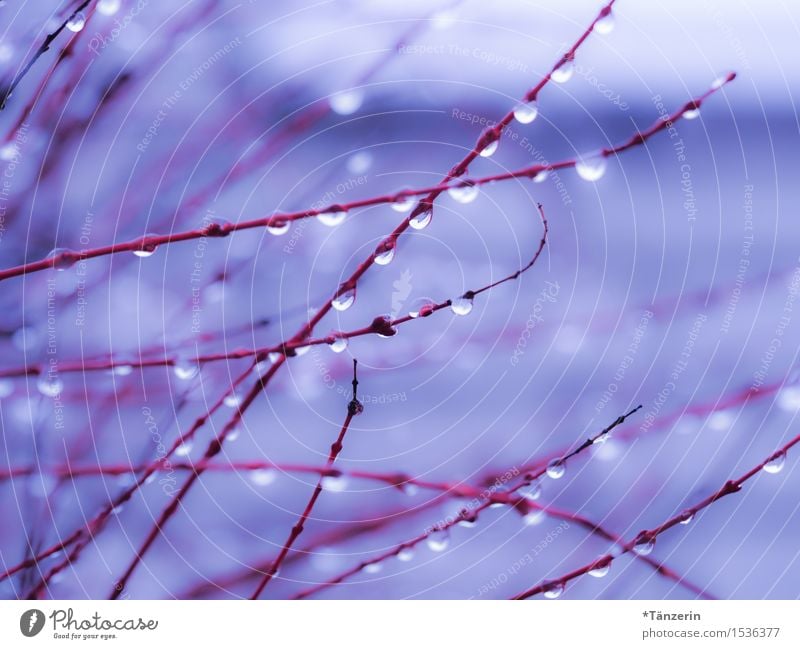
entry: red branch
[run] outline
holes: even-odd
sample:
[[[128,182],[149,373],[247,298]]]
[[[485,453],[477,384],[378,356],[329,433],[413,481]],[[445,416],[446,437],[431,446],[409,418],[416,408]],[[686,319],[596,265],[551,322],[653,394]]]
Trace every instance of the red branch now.
[[[561,593],[567,583],[596,569],[603,569],[609,566],[616,557],[632,552],[640,556],[637,552],[637,548],[648,548],[644,551],[649,553],[658,536],[677,525],[691,521],[697,514],[725,496],[738,493],[744,484],[772,462],[784,462],[787,452],[800,442],[800,435],[798,435],[759,464],[736,479],[729,480],[718,490],[693,506],[686,509],[654,528],[642,531],[633,539],[623,545],[616,554],[607,554],[584,566],[553,580],[546,581],[515,596],[514,599],[526,599],[540,593]]]
[[[323,490],[323,482],[324,476],[320,475],[314,490],[297,522],[292,528],[277,557],[263,576],[250,599],[258,599],[272,578],[276,575],[294,544],[303,531],[304,526],[311,514],[312,510]],[[343,441],[353,418],[363,411],[363,405],[357,400],[357,360],[353,359],[353,396],[348,405],[347,414],[336,441],[332,444],[325,467],[325,471],[330,471],[343,447]]]

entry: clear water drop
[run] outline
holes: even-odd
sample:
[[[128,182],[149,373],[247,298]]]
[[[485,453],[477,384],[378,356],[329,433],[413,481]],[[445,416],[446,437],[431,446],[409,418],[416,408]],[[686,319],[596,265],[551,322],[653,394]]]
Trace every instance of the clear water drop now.
[[[596,562],[591,570],[589,570],[588,575],[597,578],[603,578],[609,573],[611,564],[611,560],[607,558],[601,559]]]
[[[145,478],[144,483],[146,485],[152,484],[156,479],[156,473],[154,472],[152,473],[151,473]]]
[[[371,153],[367,151],[358,151],[348,158],[346,165],[349,172],[357,175],[364,174],[371,167],[373,158]]]
[[[51,267],[60,272],[74,266],[78,257],[76,252],[66,248],[55,248],[48,254],[47,259],[51,259],[52,263]]]
[[[551,460],[547,466],[546,471],[547,476],[553,479],[559,479],[564,476],[566,468],[565,462],[560,459]]]
[[[124,511],[124,506],[122,505],[117,505],[117,506],[111,509],[110,514],[113,516],[117,516],[122,513],[123,509]]]
[[[433,215],[432,209],[428,209],[419,214],[412,216],[409,220],[410,227],[416,230],[421,230],[426,228],[431,223]]]
[[[56,376],[49,373],[40,375],[36,383],[38,391],[44,396],[54,398],[59,396],[63,389],[64,385],[62,380]]]
[[[336,310],[342,312],[350,308],[354,302],[356,295],[354,288],[343,292],[332,300],[332,307]]]
[[[348,342],[347,338],[340,336],[334,336],[334,337],[331,343],[329,343],[329,348],[335,353],[340,353],[344,352],[347,348]]]
[[[395,199],[391,204],[392,209],[397,212],[401,213],[410,211],[415,204],[416,200],[415,196],[409,195],[402,195]],[[403,190],[404,192],[407,188]]]
[[[271,484],[277,479],[277,474],[273,469],[265,468],[252,470],[249,475],[250,481],[255,485],[261,487]]]
[[[99,0],[97,4],[97,12],[103,15],[110,16],[116,14],[119,10],[121,6],[121,0]]]
[[[13,393],[14,389],[14,384],[12,380],[8,378],[0,378],[0,398],[4,398],[9,396]]]
[[[575,166],[578,175],[584,180],[590,182],[594,182],[602,178],[605,173],[607,166],[607,161],[605,156],[601,153],[595,153],[579,158]]]
[[[232,393],[225,396],[223,400],[223,404],[227,407],[232,408],[237,408],[240,404],[241,406],[242,398],[240,395],[235,393]]]
[[[530,501],[536,501],[542,496],[542,487],[540,482],[537,480],[530,484],[517,489],[516,493],[523,498]]]
[[[459,513],[459,519],[457,524],[461,527],[468,528],[473,528],[477,523],[477,513],[469,509],[462,509]]]
[[[16,143],[10,142],[0,147],[0,159],[7,162],[13,160],[16,156],[18,151]]]
[[[287,220],[286,221],[280,220],[276,220],[272,222],[272,224],[267,226],[266,229],[269,233],[275,236],[280,236],[286,234],[289,230],[291,226],[291,222]]]
[[[347,210],[339,209],[318,214],[317,218],[319,222],[328,227],[335,227],[341,224],[347,216]]]
[[[368,574],[376,574],[382,571],[383,567],[382,563],[375,561],[377,562],[372,562],[367,564],[363,567],[363,571]]]
[[[523,524],[527,526],[534,526],[538,525],[544,521],[547,517],[546,512],[540,509],[531,509],[528,513],[523,516]]]
[[[324,490],[332,492],[342,492],[346,490],[348,485],[347,477],[341,474],[336,475],[327,475],[322,478],[322,485]]]
[[[426,317],[432,314],[436,303],[429,298],[416,298],[413,302],[408,315],[413,318]]]
[[[240,438],[241,434],[241,428],[238,426],[236,426],[227,433],[226,440],[229,442],[235,442]]]
[[[724,86],[729,80],[729,75],[724,75],[717,78],[712,82],[711,87],[712,90],[717,90]]]
[[[610,9],[605,15],[595,22],[593,29],[596,32],[601,35],[606,35],[612,32],[615,26],[615,18]]]
[[[383,266],[387,265],[394,259],[395,251],[395,245],[387,246],[383,244],[376,251],[374,258],[374,263]]]
[[[611,438],[611,432],[607,432],[601,434],[594,438],[593,444],[596,445],[601,446],[607,443]]]
[[[297,357],[303,356],[311,350],[311,345],[305,345],[303,346],[295,347],[293,351],[294,351],[294,355]]]
[[[193,443],[190,441],[184,441],[175,449],[174,454],[179,457],[185,457],[189,456],[193,448]]]
[[[549,177],[549,173],[550,173],[548,169],[542,169],[535,174],[533,178],[533,183],[541,183],[545,181]]]
[[[415,555],[415,550],[411,547],[404,547],[398,552],[397,556],[398,560],[404,562],[408,562],[412,560]]]
[[[480,151],[480,157],[490,157],[497,151],[499,144],[499,140],[494,140],[485,147]]]
[[[532,100],[527,102],[522,102],[517,105],[514,110],[514,118],[520,123],[526,125],[532,123],[538,115],[539,110],[536,100]]]
[[[448,189],[448,194],[457,202],[463,204],[468,204],[472,202],[478,197],[480,190],[478,185],[473,180],[466,180]]]
[[[777,399],[777,404],[780,409],[790,412],[795,412],[800,410],[800,385],[794,385],[783,388],[779,393]]]
[[[763,467],[764,471],[771,474],[776,474],[780,472],[783,468],[785,464],[786,458],[786,452],[780,452],[772,457]]]
[[[655,545],[655,539],[645,533],[636,538],[632,549],[635,554],[642,556],[647,556],[653,552]]]
[[[451,310],[455,315],[464,316],[468,315],[473,310],[473,297],[465,295],[451,301]]]
[[[158,235],[150,234],[146,234],[138,247],[132,251],[136,257],[145,258],[152,256],[157,251],[157,245],[146,240]]]
[[[681,514],[679,522],[683,525],[689,525],[692,521],[694,517],[694,512],[687,510]]]
[[[270,363],[274,364],[280,361],[282,357],[282,353],[274,351],[267,354],[267,358]]]
[[[700,115],[700,108],[693,108],[683,111],[682,117],[687,120],[693,120],[697,119]]]
[[[173,371],[174,375],[180,380],[190,380],[196,377],[200,371],[199,364],[187,361],[179,361],[174,364]]]
[[[557,68],[553,71],[551,77],[554,82],[562,84],[570,80],[574,72],[574,65],[573,61],[569,60],[564,62]]]
[[[79,12],[73,16],[71,16],[69,20],[66,24],[67,29],[71,31],[76,33],[81,31],[84,27],[86,23],[86,18],[82,12]]]
[[[117,365],[112,368],[112,374],[119,376],[126,376],[130,375],[133,371],[133,366],[126,364],[120,364],[122,365]]]
[[[450,541],[450,537],[449,530],[445,529],[436,529],[429,534],[426,539],[426,543],[429,549],[434,552],[442,552],[447,549]]]
[[[363,91],[359,89],[352,89],[336,93],[330,96],[329,103],[332,110],[339,115],[346,116],[353,114],[361,107],[364,99]]]
[[[564,593],[565,587],[562,582],[556,582],[554,583],[547,584],[543,587],[542,592],[545,598],[550,599],[556,599],[560,597]]]

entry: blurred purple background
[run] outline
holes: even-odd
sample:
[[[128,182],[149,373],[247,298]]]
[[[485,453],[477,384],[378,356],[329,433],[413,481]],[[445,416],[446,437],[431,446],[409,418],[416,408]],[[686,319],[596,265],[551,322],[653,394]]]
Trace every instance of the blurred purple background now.
[[[610,34],[593,34],[579,51],[571,80],[544,88],[532,124],[513,122],[495,154],[469,166],[474,178],[570,157],[618,142],[660,118],[659,101],[670,113],[732,69],[739,78],[704,104],[700,115],[609,161],[605,176],[591,184],[568,168],[540,183],[519,180],[487,185],[469,205],[442,194],[429,227],[402,236],[393,263],[369,269],[351,309],[326,315],[316,333],[359,328],[380,314],[403,315],[425,298],[441,301],[502,278],[528,261],[542,233],[534,203],[543,203],[552,229],[540,262],[518,280],[478,297],[466,318],[445,311],[401,326],[395,338],[356,338],[341,355],[322,346],[289,361],[246,414],[238,440],[226,442],[220,459],[322,465],[346,411],[352,358],[358,358],[364,414],[355,419],[336,467],[473,483],[579,443],[640,402],[643,406],[616,438],[570,462],[563,479],[544,479],[541,502],[584,514],[628,540],[705,497],[797,435],[800,254],[796,219],[799,67],[794,65],[800,10],[786,2],[620,0]],[[595,16],[600,2],[431,3],[427,2],[120,2],[105,2],[87,21],[70,55],[56,68],[21,129],[13,127],[72,33],[62,33],[13,93],[3,114],[1,268],[45,257],[54,247],[80,250],[153,233],[199,228],[208,217],[236,221],[434,184],[473,147],[482,119],[499,119],[540,79]],[[138,359],[275,344],[291,336],[404,216],[385,205],[353,211],[336,229],[306,219],[279,237],[260,229],[165,246],[144,259],[128,253],[1,282],[1,369],[95,358]],[[36,377],[0,379],[2,454],[0,565],[4,570],[69,535],[132,481],[130,476],[54,478],[52,467],[137,465],[157,457],[149,411],[167,444],[213,404],[250,361],[206,363],[196,376],[183,380],[170,368],[60,374],[63,385],[37,385]],[[307,473],[206,472],[140,564],[124,597],[249,597],[265,562],[276,555],[317,480]],[[609,543],[550,516],[529,525],[510,507],[485,510],[473,528],[455,527],[443,553],[420,544],[410,562],[388,559],[377,573],[362,572],[318,596],[334,598],[505,598],[609,552]],[[781,473],[757,475],[744,489],[659,538],[652,556],[720,598],[797,598],[800,594],[800,471],[791,452]],[[466,504],[425,489],[410,494],[374,481],[351,479],[327,485],[299,542],[299,551],[264,592],[264,597],[288,597],[417,535]],[[165,482],[145,485],[45,593],[54,598],[105,598],[169,499]],[[0,74],[7,85],[41,41],[78,3],[22,3],[0,7]],[[569,598],[691,598],[695,595],[627,555],[615,561],[606,579],[578,578],[563,595]],[[0,582],[0,595],[20,598],[62,555]],[[225,406],[200,432],[187,456],[196,460],[234,411]],[[325,542],[326,535],[383,520],[379,529]],[[321,117],[287,136],[285,125],[300,113]],[[225,173],[263,155],[247,174]],[[32,474],[8,480],[9,470],[30,467]],[[761,386],[743,406],[734,396]]]

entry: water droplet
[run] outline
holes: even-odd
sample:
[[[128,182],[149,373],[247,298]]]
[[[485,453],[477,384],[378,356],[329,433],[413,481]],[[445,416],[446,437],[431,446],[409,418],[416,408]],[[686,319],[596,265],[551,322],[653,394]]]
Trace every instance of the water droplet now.
[[[123,505],[119,505],[111,509],[110,514],[114,516],[118,516],[123,510],[124,509]]]
[[[344,311],[351,307],[354,302],[356,295],[354,288],[343,292],[332,300],[332,307],[339,312]]]
[[[712,90],[717,90],[724,86],[729,80],[729,75],[724,75],[717,78],[712,82],[711,87]]]
[[[548,178],[549,174],[549,169],[543,169],[538,171],[533,178],[533,183],[542,183]]]
[[[47,259],[51,259],[52,261],[51,267],[58,271],[63,271],[73,266],[77,260],[77,253],[66,248],[55,248],[48,254]]]
[[[560,597],[564,593],[565,587],[562,582],[556,582],[547,584],[543,587],[542,592],[545,598],[550,599],[556,599]]]
[[[683,111],[682,117],[687,120],[692,120],[697,119],[700,115],[700,108],[693,108]]]
[[[227,433],[226,440],[230,442],[234,442],[240,438],[241,434],[241,428],[238,426],[236,426]]]
[[[538,115],[539,110],[536,100],[532,100],[527,102],[522,102],[517,105],[514,110],[514,117],[520,124],[529,124],[535,120]]]
[[[397,557],[399,561],[406,562],[411,561],[415,555],[415,550],[411,547],[404,547],[398,552]]]
[[[494,140],[485,147],[480,151],[480,157],[490,157],[497,151],[499,144],[499,140]]]
[[[457,202],[463,204],[468,204],[474,201],[479,194],[480,188],[473,180],[465,180],[455,186],[448,188],[448,194]]]
[[[240,405],[242,401],[242,397],[236,393],[232,393],[225,396],[223,400],[224,405],[230,408],[236,408]]]
[[[427,227],[432,222],[433,211],[432,209],[428,209],[419,214],[416,214],[409,219],[409,223],[410,227],[417,230],[421,230]]]
[[[388,265],[393,260],[395,253],[395,246],[393,243],[385,242],[378,247],[375,253],[374,260],[375,264],[383,266]]]
[[[152,484],[156,479],[156,475],[154,471],[153,473],[151,473],[145,478],[144,483],[146,485]]]
[[[348,485],[347,477],[341,474],[336,475],[327,475],[322,478],[322,485],[324,490],[332,492],[341,492],[345,491]]]
[[[418,298],[413,301],[411,308],[409,311],[409,316],[413,318],[424,317],[431,315],[436,304],[432,299],[423,297],[424,298]]]
[[[570,80],[574,72],[574,65],[573,61],[569,60],[564,62],[557,68],[552,73],[551,77],[554,82],[562,84]]]
[[[710,429],[718,431],[724,431],[729,429],[733,424],[735,417],[733,413],[728,411],[716,411],[707,419],[708,426]]]
[[[687,525],[691,523],[694,517],[694,512],[687,510],[681,514],[679,522],[683,525]]]
[[[340,336],[334,336],[334,337],[331,343],[329,343],[329,348],[335,353],[340,353],[346,350],[348,345],[348,341],[347,338]]]
[[[267,357],[268,361],[273,364],[277,363],[282,358],[282,354],[279,352],[273,352],[275,351],[267,353]]]
[[[786,452],[781,452],[772,457],[763,467],[764,471],[771,474],[776,474],[780,472],[783,468],[785,464],[786,458]]]
[[[419,487],[415,484],[411,482],[406,482],[398,486],[402,493],[408,496],[412,496],[416,495],[419,491]]]
[[[173,372],[176,377],[181,380],[190,380],[196,377],[200,371],[199,364],[187,361],[177,361],[173,368]]]
[[[560,459],[551,460],[547,466],[546,471],[547,476],[553,479],[559,479],[564,476],[566,468],[565,462]]]
[[[353,174],[360,175],[365,173],[371,167],[373,158],[371,153],[367,151],[359,151],[350,156],[346,164],[348,171]]]
[[[543,522],[547,517],[546,512],[540,509],[531,509],[528,513],[523,516],[523,524],[527,526],[534,526],[539,524]]]
[[[582,179],[593,183],[603,177],[607,167],[607,161],[605,156],[601,153],[596,153],[584,157],[580,157],[577,161],[575,167],[578,174]]]
[[[416,197],[412,195],[402,195],[395,199],[391,204],[392,209],[396,211],[401,213],[405,212],[410,211],[415,204],[416,200]],[[402,192],[407,190],[406,187]]]
[[[18,151],[16,143],[10,142],[0,147],[0,159],[7,162],[13,160],[16,156]]]
[[[607,557],[599,560],[595,563],[593,568],[588,572],[588,575],[597,578],[602,578],[606,576],[609,572],[611,564],[611,560]]]
[[[305,345],[303,346],[295,347],[293,351],[294,351],[294,355],[298,357],[302,356],[309,352],[311,348],[311,345]]]
[[[473,297],[468,297],[466,293],[465,295],[451,301],[451,310],[455,315],[464,316],[468,315],[473,310]]]
[[[347,211],[343,209],[335,209],[330,211],[318,214],[317,218],[319,222],[328,227],[335,227],[342,223],[347,216]]]
[[[611,438],[611,432],[607,432],[601,434],[594,438],[593,444],[600,446],[606,444]]]
[[[542,491],[542,487],[540,482],[537,480],[530,484],[517,489],[516,493],[521,497],[531,501],[537,500],[541,497]]]
[[[174,454],[179,457],[187,457],[191,452],[193,448],[193,443],[190,441],[184,441],[175,449]]]
[[[378,562],[372,562],[367,564],[363,567],[363,571],[368,574],[374,574],[378,573],[382,571],[383,567],[382,563]]]
[[[800,385],[794,385],[783,388],[779,393],[777,399],[777,403],[778,407],[785,411],[794,412],[800,410]]]
[[[54,398],[59,396],[63,389],[64,385],[62,380],[56,376],[49,373],[39,376],[36,383],[38,391],[44,396]]]
[[[254,485],[263,487],[272,483],[278,478],[276,473],[273,469],[265,468],[260,469],[251,470],[249,477],[250,480]]]
[[[329,101],[330,106],[333,111],[338,114],[344,116],[350,115],[356,112],[362,105],[364,98],[363,92],[359,89],[353,89],[336,93],[330,96]]]
[[[609,12],[595,22],[594,29],[598,34],[607,35],[613,31],[615,24],[615,19],[613,14],[609,8]]]
[[[148,239],[158,236],[154,234],[145,234],[138,247],[132,251],[134,255],[141,258],[146,258],[152,256],[156,251],[158,246],[155,244],[148,241]]]
[[[86,21],[84,14],[81,11],[70,18],[67,23],[66,26],[69,30],[76,33],[81,31],[84,28]]]
[[[469,509],[464,508],[458,513],[459,519],[457,524],[461,527],[468,528],[472,528],[476,526],[477,520],[477,513]]]
[[[121,4],[121,0],[99,0],[97,5],[97,9],[98,13],[108,16],[113,15],[119,11]]]
[[[291,226],[291,221],[278,219],[273,221],[272,220],[272,224],[267,226],[266,228],[269,233],[275,236],[280,236],[286,234],[289,230]]]
[[[442,552],[447,549],[450,541],[450,537],[449,530],[445,529],[436,529],[429,534],[426,539],[426,543],[429,549],[434,552]]]
[[[640,534],[635,541],[632,549],[637,555],[644,556],[651,554],[655,546],[655,539],[647,534]]]
[[[4,398],[9,396],[13,393],[14,389],[14,384],[12,380],[7,378],[2,378],[0,381],[0,398]]]
[[[126,376],[130,375],[133,371],[133,366],[126,364],[117,365],[112,368],[112,374],[119,376]]]

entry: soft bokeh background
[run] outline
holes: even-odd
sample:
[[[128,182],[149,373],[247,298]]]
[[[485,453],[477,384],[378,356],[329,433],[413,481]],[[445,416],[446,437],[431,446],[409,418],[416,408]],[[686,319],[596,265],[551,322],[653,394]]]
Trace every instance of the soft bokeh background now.
[[[393,263],[369,271],[350,310],[326,316],[317,333],[361,327],[380,314],[403,315],[423,298],[446,299],[510,274],[530,257],[541,234],[534,202],[543,203],[552,227],[545,255],[527,275],[478,298],[466,318],[446,312],[404,325],[393,339],[360,338],[340,355],[322,347],[290,361],[246,415],[240,436],[224,446],[223,459],[322,464],[346,411],[351,357],[358,357],[365,410],[348,434],[338,467],[472,483],[578,443],[639,402],[644,408],[609,442],[569,463],[564,478],[544,481],[541,502],[584,514],[627,539],[679,512],[758,463],[797,433],[800,257],[798,224],[797,7],[788,2],[620,0],[612,33],[592,35],[578,54],[573,79],[542,91],[539,117],[528,126],[514,122],[493,157],[475,160],[469,175],[480,176],[569,157],[623,140],[659,117],[658,98],[672,112],[731,69],[739,79],[704,104],[700,116],[612,160],[603,178],[590,184],[568,169],[540,184],[520,180],[487,186],[468,206],[441,195],[430,227],[402,237]],[[543,75],[594,16],[601,3],[580,1],[431,2],[123,2],[115,15],[93,14],[68,58],[58,66],[20,130],[11,130],[69,36],[65,31],[15,91],[0,119],[6,139],[0,247],[3,268],[43,257],[58,246],[79,250],[143,235],[200,227],[207,216],[237,221],[326,202],[345,202],[435,182],[472,147],[482,128],[459,113],[496,120]],[[310,219],[280,237],[255,229],[223,239],[167,245],[145,259],[126,254],[2,282],[0,321],[2,368],[94,358],[136,359],[268,345],[288,337],[402,218],[395,210],[381,206],[355,211],[335,230]],[[138,464],[156,457],[148,407],[165,442],[176,439],[248,366],[244,360],[205,364],[197,376],[184,381],[169,369],[62,374],[63,427],[55,398],[41,394],[35,379],[1,380],[2,472],[28,466],[33,474],[0,483],[0,561],[5,569],[78,528],[130,482],[129,476],[54,479],[52,467]],[[315,484],[309,473],[206,472],[136,571],[125,597],[247,597],[298,516]],[[530,526],[512,509],[487,509],[472,528],[455,527],[444,553],[420,545],[412,561],[387,560],[380,573],[360,574],[319,596],[339,598],[504,598],[607,553],[610,544],[548,516]],[[794,598],[800,596],[800,471],[791,452],[780,474],[759,473],[744,489],[659,538],[652,556],[721,598]],[[324,491],[292,559],[265,591],[267,597],[287,597],[418,534],[465,504],[422,489],[413,495],[376,482],[350,479]],[[158,480],[144,487],[46,593],[57,598],[105,598],[169,498]],[[26,2],[0,7],[2,76],[8,82],[71,3]],[[563,594],[570,598],[687,598],[695,595],[629,557],[621,557],[605,579],[579,578]],[[3,597],[21,597],[57,557],[0,583]],[[197,459],[233,411],[226,407],[200,433],[187,457]],[[321,111],[341,92],[316,122],[286,134],[285,125],[299,111]],[[227,173],[263,155],[248,173]],[[744,404],[736,396],[762,382]],[[410,29],[404,49],[391,53]]]

